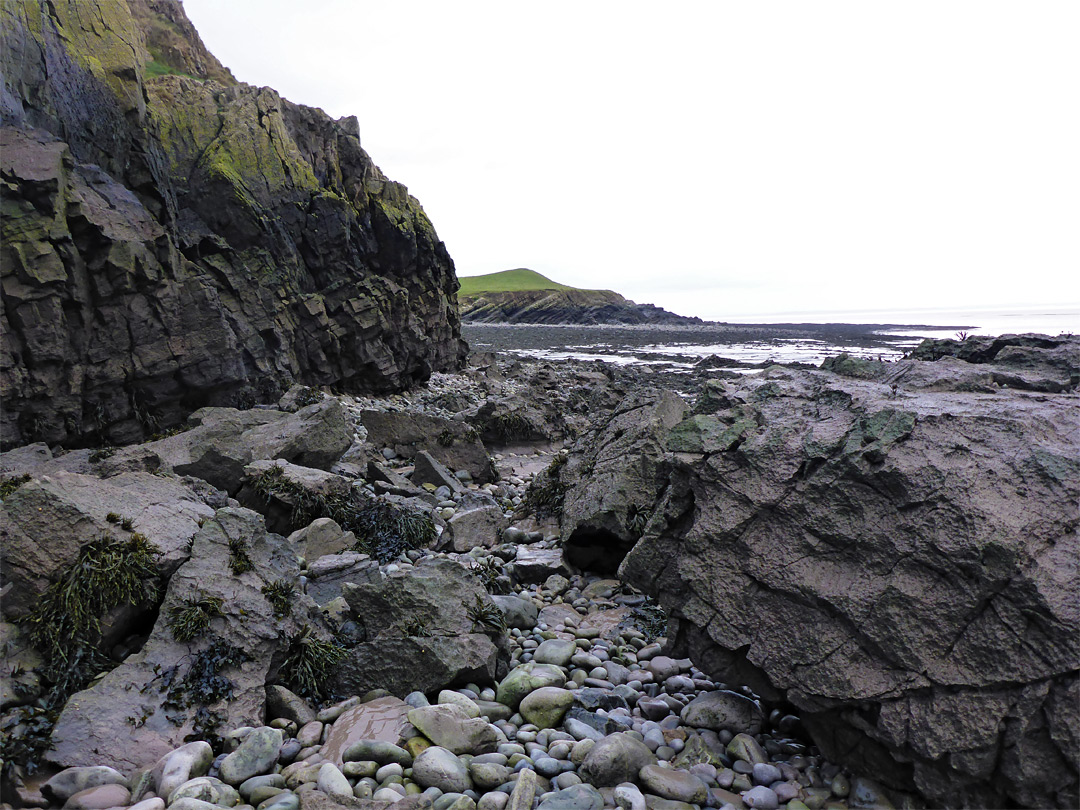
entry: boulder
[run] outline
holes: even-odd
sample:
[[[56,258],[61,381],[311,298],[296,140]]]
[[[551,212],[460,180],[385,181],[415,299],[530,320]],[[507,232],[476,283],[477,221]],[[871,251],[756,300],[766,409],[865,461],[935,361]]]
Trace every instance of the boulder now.
[[[423,751],[413,763],[413,780],[423,788],[437,788],[445,793],[462,793],[473,788],[473,784],[467,767],[451,750],[438,746],[432,746]]]
[[[276,582],[296,582],[299,572],[296,560],[283,537],[267,533],[260,515],[245,509],[224,508],[206,521],[194,538],[190,558],[172,575],[153,630],[144,646],[90,688],[74,695],[63,709],[53,731],[53,747],[47,760],[62,767],[96,764],[105,756],[117,769],[128,773],[168,755],[190,735],[248,726],[261,726],[265,715],[267,679],[288,653],[291,638],[298,637],[304,625],[320,628],[322,621],[312,600],[298,591],[290,598],[291,614],[279,617],[261,589]],[[172,626],[173,613],[209,597],[221,600],[217,610],[209,610],[205,629],[186,641],[177,641]],[[254,569],[236,576],[229,569],[230,541],[246,545]]]
[[[472,683],[492,683],[497,671],[501,651],[486,634],[469,633],[458,636],[386,636],[354,646],[336,668],[331,684],[337,692],[348,694],[363,694],[374,689],[384,689],[401,698],[413,691],[429,692],[444,688],[452,688]]]
[[[563,551],[559,548],[536,548],[519,544],[516,550],[513,565],[514,574],[517,581],[525,583],[542,582],[553,574],[566,574],[570,572],[563,558]]]
[[[338,555],[352,547],[356,542],[356,536],[351,532],[344,532],[338,524],[330,518],[316,518],[307,526],[294,532],[288,536],[288,541],[294,548],[298,556],[303,557],[309,564],[326,555]]]
[[[360,417],[361,423],[368,432],[368,441],[377,448],[390,447],[400,456],[411,459],[420,451],[425,451],[435,460],[451,470],[467,470],[478,484],[485,484],[495,479],[487,450],[471,425],[459,420],[451,420],[420,413],[363,410]]]
[[[456,754],[472,754],[476,755],[494,752],[499,742],[499,734],[496,728],[483,719],[473,716],[456,704],[440,704],[415,708],[408,713],[408,721],[437,746],[444,748]]]
[[[734,732],[747,731],[751,734],[757,734],[761,729],[764,718],[758,705],[744,695],[732,691],[721,690],[701,694],[688,703],[682,710],[680,716],[683,724],[690,727],[710,729],[715,731],[728,730]]]
[[[448,521],[452,537],[452,549],[457,552],[467,552],[476,547],[490,548],[500,543],[502,532],[510,525],[502,508],[490,498],[482,499],[473,497],[469,502],[462,501],[457,511]]]
[[[119,524],[120,519],[131,518],[133,530],[142,534],[162,552],[157,562],[163,578],[170,576],[189,555],[189,542],[199,528],[199,523],[213,516],[214,511],[194,489],[178,480],[139,472],[125,473],[105,480],[78,474],[60,472],[24,483],[0,505],[0,553],[5,591],[3,602],[4,614],[14,618],[25,614],[43,593],[53,573],[74,563],[82,546],[107,534],[123,540],[131,534]]]
[[[523,699],[530,693],[543,687],[562,687],[566,681],[566,673],[560,668],[552,665],[529,662],[512,669],[499,684],[495,700],[517,711]]]
[[[689,657],[715,680],[748,684],[766,701],[789,700],[824,753],[858,772],[869,772],[895,788],[918,791],[932,804],[1059,806],[1077,804],[1076,740],[1078,684],[1075,663],[1080,652],[1080,613],[1075,598],[1080,544],[1075,525],[1080,482],[1073,397],[1047,394],[938,392],[906,387],[904,375],[872,380],[774,368],[743,382],[735,403],[717,418],[736,421],[749,405],[761,416],[737,445],[715,452],[667,454],[666,494],[648,528],[621,566],[624,579],[660,600],[671,616],[672,655]],[[564,533],[593,526],[592,511],[577,507],[606,498],[605,485],[585,478],[568,494]],[[639,440],[626,435],[596,449],[601,460]]]
[[[583,446],[596,446],[597,452],[587,458],[573,453],[560,473],[560,480],[567,489],[560,520],[565,558],[569,564],[590,571],[613,574],[626,553],[641,535],[668,481],[670,469],[666,444],[670,431],[682,421],[689,407],[676,395],[666,391],[655,395],[645,394],[627,398],[609,419],[600,422],[583,437]]]
[[[491,595],[492,601],[502,613],[508,628],[516,628],[526,630],[530,630],[537,626],[539,611],[535,603],[516,594],[508,595]]]
[[[307,592],[320,607],[324,607],[334,600],[342,597],[343,586],[347,583],[360,583],[375,580],[379,575],[379,564],[364,553],[348,551],[339,554],[325,555],[310,563],[306,572],[308,579]]]
[[[496,610],[478,576],[459,564],[446,558],[428,557],[420,560],[411,568],[392,572],[377,579],[343,586],[343,595],[355,615],[357,623],[364,627],[369,640],[396,637],[425,635],[447,637],[472,633],[477,628],[469,614],[478,600]]]
[[[455,476],[452,471],[435,459],[425,451],[421,451],[416,454],[414,461],[414,469],[410,480],[414,486],[429,485],[434,488],[445,487],[453,493],[460,494],[465,492],[465,488]]]
[[[300,466],[328,470],[352,445],[353,433],[338,399],[329,398],[291,414],[267,410],[242,411],[230,408],[202,408],[188,418],[189,429],[176,435],[146,444],[144,448],[157,454],[168,468],[178,473],[194,475],[234,495],[240,487],[246,466],[254,461],[282,459]]]
[[[349,479],[320,469],[301,466],[283,460],[263,461],[252,462],[243,468],[244,484],[236,493],[239,503],[263,514],[270,529],[289,536],[293,529],[303,530],[303,518],[308,517],[304,508],[321,500],[346,497],[352,489]]]

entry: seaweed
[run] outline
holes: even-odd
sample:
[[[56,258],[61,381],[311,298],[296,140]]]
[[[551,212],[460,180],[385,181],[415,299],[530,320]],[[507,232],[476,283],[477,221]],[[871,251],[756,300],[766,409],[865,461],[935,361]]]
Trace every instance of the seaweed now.
[[[237,575],[253,570],[254,566],[247,552],[248,547],[245,541],[239,538],[231,538],[229,541],[229,566],[232,574]]]
[[[424,622],[416,617],[401,624],[400,629],[403,636],[412,637],[431,637],[431,633],[427,628]]]
[[[651,599],[647,598],[645,603],[632,609],[629,615],[620,623],[619,628],[633,628],[642,633],[647,643],[652,643],[656,638],[666,635],[668,616],[662,607]]]
[[[141,534],[133,533],[122,542],[107,534],[83,546],[72,564],[58,572],[23,623],[28,632],[28,640],[42,655],[44,663],[38,672],[50,685],[37,705],[19,707],[5,718],[0,750],[5,778],[10,778],[17,766],[32,774],[40,765],[40,758],[51,746],[52,729],[69,697],[87,686],[96,675],[116,665],[97,648],[100,632],[100,616],[120,604],[139,605],[158,597],[156,558],[161,552]]]
[[[182,643],[188,642],[200,636],[205,632],[213,618],[222,616],[223,600],[219,597],[202,595],[197,598],[187,598],[177,605],[172,606],[169,612],[168,625],[175,640]]]
[[[497,605],[490,601],[485,602],[480,595],[476,595],[474,603],[470,605],[463,602],[468,618],[476,624],[484,628],[485,632],[493,631],[501,633],[506,631],[505,617]]]
[[[290,639],[289,651],[279,673],[279,677],[286,687],[302,697],[320,702],[325,698],[325,683],[333,670],[344,658],[346,651],[342,646],[333,642],[324,641],[313,635],[310,627],[305,625],[298,634]]]
[[[296,401],[299,408],[306,407],[320,402],[325,398],[325,394],[321,391],[312,387],[304,386],[302,390],[299,394]]]
[[[293,584],[284,579],[279,579],[262,587],[261,592],[271,605],[276,618],[284,618],[292,614],[292,601],[296,597],[297,591]]]
[[[21,486],[31,480],[29,473],[16,476],[6,476],[0,479],[0,500],[5,500],[16,490]]]
[[[537,431],[532,422],[526,417],[519,413],[511,411],[499,414],[491,419],[491,428],[498,437],[504,442],[515,440],[524,440],[529,438]]]
[[[387,501],[361,494],[355,490],[327,495],[310,491],[290,481],[284,474],[283,468],[275,466],[253,477],[250,482],[253,488],[268,501],[273,497],[292,505],[291,522],[295,530],[308,525],[316,518],[330,517],[346,531],[352,531],[358,539],[353,549],[373,556],[381,563],[389,562],[408,549],[426,546],[435,540],[437,534],[434,522],[429,514],[400,507]]]
[[[219,639],[211,642],[209,646],[191,656],[191,663],[182,679],[177,679],[180,664],[158,671],[155,678],[143,688],[144,693],[155,681],[161,680],[166,691],[162,706],[168,720],[176,726],[182,726],[187,718],[189,709],[194,708],[192,732],[184,738],[185,742],[200,740],[218,741],[216,730],[226,718],[225,713],[209,708],[215,703],[232,700],[235,693],[235,684],[231,679],[221,674],[226,668],[235,667],[251,659],[249,655],[238,648]]]
[[[100,616],[113,607],[123,604],[137,605],[157,599],[158,591],[156,581],[158,573],[155,560],[161,551],[140,533],[132,533],[127,540],[119,541],[107,534],[81,547],[75,562],[56,576],[25,621],[31,642],[54,668],[62,668],[67,662],[68,650],[81,645],[91,645],[100,631]]]
[[[631,534],[638,538],[642,536],[648,523],[651,519],[653,515],[653,511],[645,507],[640,507],[635,504],[631,504],[627,513],[627,527]]]

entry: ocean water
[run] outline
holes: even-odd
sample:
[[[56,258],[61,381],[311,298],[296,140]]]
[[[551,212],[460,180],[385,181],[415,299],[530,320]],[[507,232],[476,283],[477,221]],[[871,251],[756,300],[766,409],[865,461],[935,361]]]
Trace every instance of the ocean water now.
[[[673,372],[686,371],[708,356],[731,361],[724,370],[740,373],[756,373],[766,364],[795,362],[816,365],[840,353],[890,361],[898,360],[926,338],[956,337],[958,332],[990,335],[1031,332],[1054,335],[1080,332],[1080,305],[1044,307],[845,313],[789,313],[741,322],[683,327],[657,326],[503,325],[466,324],[461,331],[474,350],[490,350],[528,358],[594,360],[620,365],[646,365]]]

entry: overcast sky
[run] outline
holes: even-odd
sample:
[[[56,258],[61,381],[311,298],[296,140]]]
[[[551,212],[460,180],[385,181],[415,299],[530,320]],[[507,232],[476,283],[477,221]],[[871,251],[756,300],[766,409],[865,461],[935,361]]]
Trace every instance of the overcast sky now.
[[[1074,0],[945,0],[652,3],[614,2],[363,2],[359,0],[185,0],[184,6],[210,50],[244,82],[273,87],[292,101],[359,118],[362,144],[389,177],[405,184],[423,205],[463,276],[525,266],[574,286],[609,289],[686,314],[736,320],[750,315],[1080,303],[1080,4]]]

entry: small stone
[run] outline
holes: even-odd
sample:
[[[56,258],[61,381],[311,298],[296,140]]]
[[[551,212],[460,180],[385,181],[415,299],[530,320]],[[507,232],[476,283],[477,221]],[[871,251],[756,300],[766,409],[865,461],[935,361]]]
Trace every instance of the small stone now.
[[[450,750],[437,746],[432,746],[419,755],[412,766],[412,780],[423,787],[437,787],[445,793],[461,793],[473,787],[467,766]]]
[[[604,805],[604,798],[596,788],[591,785],[583,784],[577,784],[547,795],[538,805],[537,810],[601,810]]]
[[[721,690],[700,695],[694,699],[681,710],[680,717],[685,725],[697,728],[705,728],[717,731],[724,729],[743,731],[753,735],[760,732],[764,718],[760,709],[752,700],[736,692]],[[656,658],[650,664],[655,663]]]
[[[237,750],[227,756],[222,762],[220,768],[220,779],[231,785],[238,785],[250,777],[270,771],[276,763],[283,740],[283,736],[280,730],[262,726],[249,733]]]
[[[779,801],[775,792],[770,788],[763,786],[758,786],[746,791],[742,794],[743,803],[748,807],[758,810],[776,810],[779,806]]]
[[[114,784],[127,785],[127,779],[122,773],[110,767],[104,766],[84,766],[68,768],[54,775],[41,786],[42,793],[46,796],[54,799],[61,804],[75,794],[101,785]]]
[[[333,763],[327,762],[321,766],[317,780],[317,786],[319,790],[331,796],[340,797],[353,797],[353,789],[347,778]]]
[[[214,759],[213,748],[206,741],[197,741],[182,746],[161,758],[155,765],[151,773],[153,778],[154,792],[160,796],[168,797],[177,787],[193,778],[204,775],[208,772]]]
[[[511,794],[509,804],[509,810],[533,810],[533,806],[537,787],[537,773],[529,768],[520,772],[517,782]]]
[[[69,810],[106,810],[113,807],[123,807],[130,804],[131,794],[125,785],[113,783],[107,783],[94,786],[77,792],[69,797],[63,806]]]
[[[380,740],[361,740],[352,744],[344,751],[342,758],[344,762],[359,761],[372,761],[382,764],[390,762],[396,762],[407,768],[413,764],[413,758],[408,751],[394,744]]]
[[[577,651],[577,647],[573,640],[567,639],[554,638],[543,641],[535,651],[533,660],[542,664],[549,664],[563,667],[568,666]]]
[[[745,733],[741,733],[736,735],[728,745],[727,752],[737,759],[753,764],[768,762],[768,757],[755,738]]]
[[[783,777],[779,768],[769,763],[759,763],[753,764],[752,773],[752,780],[755,785],[761,785],[768,786],[775,782],[780,781]]]
[[[579,775],[587,782],[598,787],[609,787],[636,780],[641,769],[647,765],[655,765],[657,760],[644,743],[625,733],[618,733],[607,736],[595,743],[585,756],[579,767]]]
[[[240,795],[237,789],[216,778],[203,776],[191,780],[179,786],[167,798],[167,803],[171,806],[181,799],[188,798],[208,802],[212,804],[230,807],[239,803]]]
[[[558,687],[542,687],[530,693],[521,701],[519,710],[525,719],[542,729],[557,727],[574,701],[574,695],[571,691]]]
[[[668,799],[690,803],[703,804],[707,797],[707,790],[703,782],[687,772],[657,765],[646,765],[639,771],[639,779],[643,788],[652,793]]]
[[[615,787],[613,797],[617,806],[624,810],[646,810],[646,800],[637,786],[631,783],[624,783]]]

